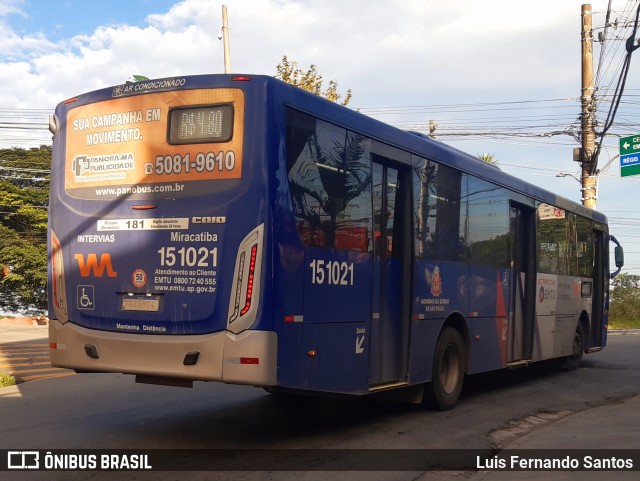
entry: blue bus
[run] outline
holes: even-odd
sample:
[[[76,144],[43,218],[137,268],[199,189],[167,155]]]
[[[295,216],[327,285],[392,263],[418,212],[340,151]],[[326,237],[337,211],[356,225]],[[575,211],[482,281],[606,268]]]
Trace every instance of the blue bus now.
[[[604,348],[607,336],[610,237],[605,216],[528,183],[460,151],[416,133],[405,132],[267,76],[202,75],[128,83],[71,98],[58,105],[50,123],[53,139],[49,240],[49,328],[52,365],[82,372],[113,372],[133,374],[138,382],[191,387],[196,380],[260,386],[271,392],[365,395],[387,391],[446,410],[457,404],[465,376],[557,358],[567,369],[576,369],[583,355]]]

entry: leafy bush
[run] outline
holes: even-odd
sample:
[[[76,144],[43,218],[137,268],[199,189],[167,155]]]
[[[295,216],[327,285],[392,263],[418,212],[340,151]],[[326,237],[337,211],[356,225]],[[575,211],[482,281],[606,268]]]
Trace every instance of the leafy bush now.
[[[617,276],[612,282],[611,298],[609,312],[610,325],[613,327],[620,327],[623,322],[627,328],[630,324],[635,328],[634,324],[640,324],[640,276],[624,273]]]
[[[5,387],[12,386],[16,384],[16,381],[14,377],[7,374],[1,373],[0,374],[0,388]]]

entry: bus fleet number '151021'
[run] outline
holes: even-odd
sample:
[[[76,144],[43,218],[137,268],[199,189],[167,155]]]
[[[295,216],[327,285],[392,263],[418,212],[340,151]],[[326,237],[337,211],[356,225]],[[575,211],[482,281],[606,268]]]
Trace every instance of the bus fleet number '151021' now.
[[[178,249],[175,247],[162,247],[157,251],[160,255],[160,262],[162,267],[171,267],[175,266],[184,267],[217,267],[217,248],[209,249],[206,247],[195,248],[197,247],[182,247]]]
[[[354,286],[354,267],[353,263],[342,262],[338,261],[326,261],[322,259],[315,259],[310,263],[312,280],[312,284],[324,284],[340,286]]]

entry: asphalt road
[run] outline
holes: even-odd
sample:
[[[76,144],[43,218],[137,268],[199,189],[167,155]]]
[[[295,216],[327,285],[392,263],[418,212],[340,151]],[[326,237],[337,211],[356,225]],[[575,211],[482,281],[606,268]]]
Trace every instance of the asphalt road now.
[[[416,406],[365,399],[338,400],[270,395],[258,388],[210,383],[196,383],[194,389],[186,389],[134,384],[133,377],[115,374],[87,374],[39,380],[0,390],[0,449],[244,449],[248,448],[313,449],[432,449],[443,448],[486,449],[506,446],[532,430],[572,413],[630,398],[640,393],[640,336],[610,336],[608,349],[585,357],[581,369],[574,372],[559,372],[546,365],[512,371],[475,376],[468,379],[460,404],[455,410],[447,412],[428,411]],[[297,472],[226,472],[222,473],[189,473],[189,479],[423,479],[459,479],[468,477],[473,473],[375,473]],[[120,479],[186,479],[186,473],[90,473],[92,479]],[[38,473],[10,473],[20,476],[5,479],[88,479],[88,473]]]

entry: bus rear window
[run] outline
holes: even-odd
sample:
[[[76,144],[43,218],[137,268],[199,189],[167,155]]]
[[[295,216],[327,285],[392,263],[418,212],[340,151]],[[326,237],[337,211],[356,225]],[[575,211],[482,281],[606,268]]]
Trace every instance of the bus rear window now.
[[[195,143],[227,142],[231,139],[233,130],[233,107],[228,104],[224,105],[198,107],[180,108],[171,110],[170,114],[168,134],[168,143],[172,145]]]

